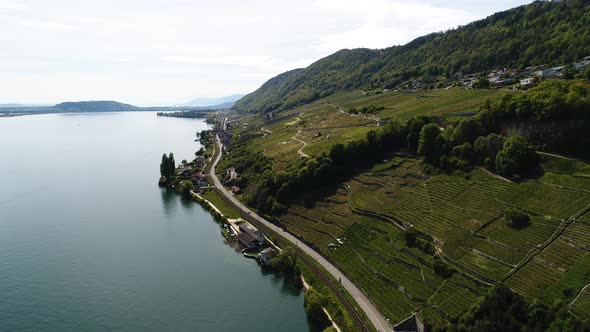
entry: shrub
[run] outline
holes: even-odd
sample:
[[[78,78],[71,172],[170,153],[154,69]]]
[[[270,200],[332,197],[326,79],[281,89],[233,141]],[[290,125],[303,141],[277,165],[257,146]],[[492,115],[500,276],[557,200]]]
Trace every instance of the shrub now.
[[[444,278],[450,278],[453,274],[455,271],[454,269],[450,267],[445,263],[442,260],[439,256],[435,256],[434,259],[433,267],[436,274]]]
[[[527,227],[530,222],[530,217],[526,213],[521,210],[514,208],[508,208],[505,213],[505,219],[508,225],[513,228],[517,229],[521,229]]]

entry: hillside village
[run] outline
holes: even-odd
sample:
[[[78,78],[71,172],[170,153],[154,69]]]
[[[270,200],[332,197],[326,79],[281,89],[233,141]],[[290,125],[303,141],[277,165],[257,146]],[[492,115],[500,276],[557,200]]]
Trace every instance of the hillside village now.
[[[488,74],[487,72],[465,74],[461,72],[455,73],[456,84],[448,80],[445,85],[444,80],[439,82],[436,87],[440,87],[451,88],[457,86],[463,87],[469,89],[484,87],[507,87],[515,89],[525,89],[531,87],[545,79],[555,79],[572,78],[585,72],[590,65],[590,56],[586,56],[580,61],[572,64],[549,67],[545,65],[535,66],[528,67],[522,70],[515,68],[506,68],[490,70]],[[430,89],[434,88],[436,83],[430,83],[413,80],[407,84],[400,85],[393,89],[395,91],[408,90],[414,92],[424,89]],[[382,89],[383,94],[392,90],[391,89]]]

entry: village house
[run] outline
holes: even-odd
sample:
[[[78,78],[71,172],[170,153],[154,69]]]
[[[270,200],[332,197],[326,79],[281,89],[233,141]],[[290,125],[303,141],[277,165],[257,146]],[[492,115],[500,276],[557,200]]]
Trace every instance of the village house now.
[[[239,225],[240,234],[241,233],[246,233],[248,234],[258,242],[262,244],[264,244],[266,239],[264,233],[263,233],[249,223],[243,223]]]
[[[525,78],[520,80],[520,85],[525,86],[526,86],[530,85],[534,83],[534,78],[530,77],[529,78]]]
[[[206,162],[207,161],[203,158],[197,158],[196,160],[195,158],[194,165],[199,168],[205,167],[204,166]]]
[[[241,194],[241,190],[240,188],[236,186],[232,186],[231,189],[232,194],[237,195]]]
[[[191,178],[191,182],[196,186],[201,189],[204,189],[209,187],[208,181],[206,179],[206,175],[201,172],[194,174]]]
[[[240,243],[241,243],[249,249],[252,249],[257,247],[260,245],[265,243],[265,238],[264,234],[253,226],[247,223],[243,223],[239,225],[239,230],[240,232],[237,237]]]
[[[227,171],[226,174],[227,179],[228,178],[227,182],[237,179],[237,173],[234,167],[230,167]]]
[[[241,243],[249,249],[253,249],[257,247],[259,243],[256,239],[249,234],[244,232],[240,232],[237,237],[239,242]]]
[[[564,72],[565,66],[559,66],[557,67],[553,67],[548,69],[540,70],[533,72],[534,76],[538,76],[545,79],[548,78],[554,78],[563,76]]]
[[[514,81],[514,80],[510,78],[506,78],[508,79],[501,80],[497,80],[493,82],[489,82],[493,85],[500,86],[509,85],[515,82]]]

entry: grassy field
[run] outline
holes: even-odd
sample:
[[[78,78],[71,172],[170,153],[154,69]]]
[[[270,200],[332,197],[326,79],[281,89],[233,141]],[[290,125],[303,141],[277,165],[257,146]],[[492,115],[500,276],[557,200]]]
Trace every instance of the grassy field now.
[[[219,209],[224,216],[231,219],[235,219],[240,217],[240,213],[226,203],[218,197],[216,193],[210,190],[201,194],[202,197],[210,202],[218,209]]]
[[[412,93],[391,91],[384,94],[366,96],[362,91],[340,92],[317,101],[282,112],[270,119],[252,115],[241,116],[240,120],[248,125],[233,131],[235,135],[247,134],[257,134],[248,144],[255,146],[273,159],[274,169],[278,171],[289,169],[300,156],[298,150],[304,145],[292,137],[296,136],[308,144],[301,151],[309,156],[328,152],[331,146],[338,143],[344,143],[364,137],[368,131],[374,129],[392,119],[404,119],[418,115],[442,115],[473,114],[486,99],[510,92],[497,90],[466,90],[459,88],[448,89],[440,89]],[[351,115],[345,111],[350,108],[365,105],[372,105],[385,107],[373,115],[362,116]]]

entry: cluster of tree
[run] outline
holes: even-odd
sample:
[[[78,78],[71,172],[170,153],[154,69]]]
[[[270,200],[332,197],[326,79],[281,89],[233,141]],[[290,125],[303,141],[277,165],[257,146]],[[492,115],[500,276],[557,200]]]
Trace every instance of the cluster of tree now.
[[[188,110],[186,111],[164,112],[159,112],[158,111],[157,116],[166,117],[187,118],[206,118],[210,115],[206,112],[211,112],[211,110]]]
[[[522,210],[514,208],[508,208],[505,212],[505,220],[508,225],[513,228],[518,229],[526,228],[530,224],[530,219],[529,215]]]
[[[503,286],[497,286],[492,288],[483,298],[461,317],[458,322],[447,329],[454,331],[569,331],[587,331],[588,327],[579,322],[567,312],[567,306],[559,300],[551,308],[537,299],[529,303],[518,294]]]
[[[455,272],[455,270],[443,261],[441,257],[437,256],[434,256],[433,261],[433,268],[436,274],[437,274],[444,278],[450,278]]]
[[[480,77],[478,80],[473,83],[472,87],[475,89],[485,89],[489,88],[491,84],[489,80],[488,79],[484,77]]]
[[[285,247],[276,257],[271,260],[271,266],[274,270],[278,271],[284,275],[291,284],[299,288],[303,286],[300,267],[298,266],[298,262],[297,253],[294,248],[289,247]]]
[[[173,153],[170,153],[169,156],[165,154],[163,154],[160,166],[160,172],[161,176],[160,180],[160,184],[164,184],[174,178],[175,174],[176,167]]]
[[[404,232],[404,239],[407,246],[411,248],[417,248],[426,253],[430,255],[434,255],[436,251],[434,246],[429,242],[432,240],[428,235],[419,233],[413,228],[409,228],[408,230]],[[422,238],[429,238],[428,242]]]
[[[570,0],[557,2],[537,1],[530,4],[494,14],[489,17],[449,31],[429,34],[402,46],[396,46],[380,50],[360,49],[339,51],[314,63],[306,68],[286,72],[268,81],[257,90],[238,101],[234,106],[236,110],[247,112],[267,112],[284,109],[309,102],[340,90],[393,88],[411,79],[432,83],[440,78],[453,79],[458,72],[475,73],[498,68],[524,68],[535,65],[558,65],[572,63],[590,54],[590,18],[586,14],[590,9],[590,4],[584,0]]]
[[[187,180],[180,182],[180,183],[176,189],[178,193],[180,193],[183,197],[187,198],[191,198],[192,196],[192,191],[194,190],[194,186],[192,182],[188,180]]]
[[[530,175],[535,171],[539,160],[534,148],[523,136],[515,135],[507,139],[495,133],[488,134],[477,117],[460,121],[454,128],[449,127],[443,132],[438,124],[434,123],[427,124],[422,127],[419,134],[417,155],[423,157],[426,162],[432,165],[437,166],[444,170],[466,169],[473,165],[481,164],[503,176],[524,175]]]
[[[376,106],[372,104],[371,105],[358,108],[354,107],[348,109],[347,112],[353,114],[373,114],[385,108],[384,106]]]
[[[446,264],[436,253],[435,247],[430,243],[432,239],[429,235],[416,231],[413,227],[404,232],[404,239],[407,246],[411,248],[417,248],[426,253],[433,256],[433,268],[436,274],[440,275],[444,278],[449,278],[454,274],[455,270]]]
[[[493,102],[486,103],[482,107],[486,113],[484,124],[492,130],[504,121],[511,120],[533,120],[542,121],[587,118],[590,107],[590,82],[579,80],[545,80],[535,87],[528,90],[524,93],[519,93],[507,94]]]
[[[213,142],[214,138],[212,130],[203,130],[197,134],[197,136],[201,145],[207,148],[210,147]]]
[[[546,149],[569,154],[581,155],[586,157],[590,156],[590,151],[586,147],[590,142],[590,135],[587,134],[590,128],[590,82],[579,80],[548,80],[522,93],[507,94],[493,101],[488,101],[482,105],[478,117],[483,127],[490,132],[520,132],[535,144],[544,145]]]
[[[314,325],[322,329],[329,327],[331,323],[329,319],[325,313],[323,307],[327,301],[327,300],[321,293],[317,291],[313,287],[309,287],[306,291],[304,295],[304,304],[307,315]]]

